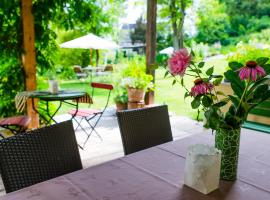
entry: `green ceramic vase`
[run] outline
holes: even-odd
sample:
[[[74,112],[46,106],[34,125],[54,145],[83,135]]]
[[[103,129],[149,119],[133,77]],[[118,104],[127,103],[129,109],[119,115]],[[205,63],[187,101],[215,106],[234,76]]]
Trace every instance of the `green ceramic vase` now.
[[[222,154],[221,159],[221,171],[220,178],[223,180],[233,181],[236,180],[237,176],[238,159],[239,155],[240,135],[240,128],[238,129],[233,130],[223,129],[219,129],[216,131],[215,140],[215,147],[220,150],[221,150]]]

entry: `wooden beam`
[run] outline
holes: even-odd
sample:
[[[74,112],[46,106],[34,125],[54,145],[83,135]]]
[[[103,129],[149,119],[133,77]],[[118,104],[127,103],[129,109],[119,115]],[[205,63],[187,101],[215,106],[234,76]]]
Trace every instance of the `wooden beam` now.
[[[151,69],[151,65],[154,64],[155,64],[156,50],[156,25],[157,5],[157,0],[147,0],[147,22],[146,41],[146,57],[147,73],[153,75],[154,79],[154,83],[155,81],[155,70]],[[147,105],[155,103],[154,102],[154,92],[150,92],[148,93],[147,93],[145,101]]]
[[[32,0],[21,0],[21,13],[23,32],[23,48],[22,61],[25,77],[25,83],[26,89],[27,91],[31,91],[36,90],[36,64],[35,43],[34,21],[34,19],[32,11]],[[39,119],[38,114],[34,111],[32,107],[31,100],[27,100],[27,113],[31,118],[31,122],[29,128],[37,128],[39,125]],[[37,106],[37,101],[35,101],[35,106]]]

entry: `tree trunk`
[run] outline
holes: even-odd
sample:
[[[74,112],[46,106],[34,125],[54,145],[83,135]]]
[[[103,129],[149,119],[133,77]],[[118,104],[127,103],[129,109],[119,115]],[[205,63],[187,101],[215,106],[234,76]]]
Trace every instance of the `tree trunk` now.
[[[179,49],[184,47],[184,39],[183,28],[185,16],[185,10],[186,6],[185,4],[185,0],[180,0],[181,11],[177,11],[176,6],[176,0],[170,0],[170,4],[171,20],[173,32],[173,45],[175,50],[179,50]],[[177,12],[181,13],[181,15],[180,19],[177,19]],[[176,21],[180,20],[179,21],[179,22]]]

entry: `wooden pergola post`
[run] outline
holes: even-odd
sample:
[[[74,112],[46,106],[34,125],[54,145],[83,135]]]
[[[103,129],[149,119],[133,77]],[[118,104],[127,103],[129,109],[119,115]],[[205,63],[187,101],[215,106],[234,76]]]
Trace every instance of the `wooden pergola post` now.
[[[32,0],[21,0],[21,14],[22,18],[23,36],[23,48],[22,61],[25,77],[25,81],[26,89],[27,91],[31,91],[36,90],[36,64],[35,43],[34,18],[33,16],[32,9]],[[38,115],[33,109],[31,100],[27,100],[27,113],[30,118],[31,116],[31,122],[29,126],[29,128],[37,128],[39,125],[39,119]],[[35,106],[37,106],[37,101],[35,101]]]
[[[155,82],[155,70],[153,70],[151,66],[154,64],[155,64],[156,50],[156,26],[157,6],[157,0],[147,0],[147,22],[146,41],[146,57],[147,73],[153,75]],[[150,92],[148,93],[147,93],[145,101],[147,105],[155,103],[154,102],[154,92]]]

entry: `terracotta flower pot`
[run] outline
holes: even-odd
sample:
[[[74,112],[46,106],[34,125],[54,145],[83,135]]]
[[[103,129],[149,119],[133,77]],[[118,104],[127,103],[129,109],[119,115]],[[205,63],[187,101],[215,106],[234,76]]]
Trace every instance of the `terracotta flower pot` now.
[[[127,103],[121,103],[117,102],[116,105],[117,111],[120,111],[128,109],[127,108]]]
[[[144,101],[140,101],[142,102],[128,102],[128,109],[136,109],[143,108],[145,106]]]
[[[131,102],[139,102],[144,101],[145,91],[142,89],[128,88],[128,101]]]

